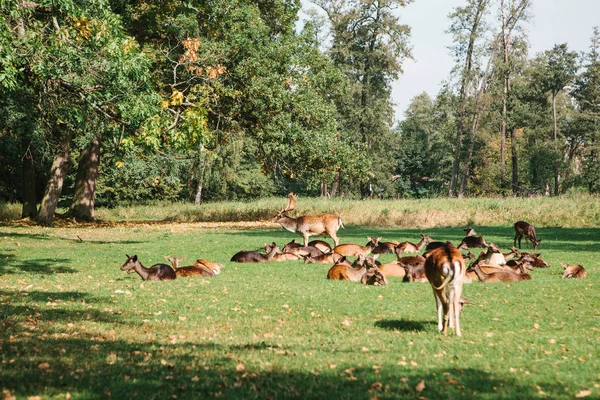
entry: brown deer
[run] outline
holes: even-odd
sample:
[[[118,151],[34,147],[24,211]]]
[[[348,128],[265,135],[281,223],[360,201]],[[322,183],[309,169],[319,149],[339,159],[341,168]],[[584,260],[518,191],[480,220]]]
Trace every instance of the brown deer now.
[[[462,230],[464,231],[466,236],[478,236],[477,232],[472,228],[470,227],[468,227]]]
[[[272,261],[275,255],[281,253],[280,248],[274,243],[272,243],[272,247],[270,252],[266,254],[261,253],[256,251],[241,251],[237,253],[233,256],[230,261],[235,262],[243,262],[241,263],[250,262],[268,262]]]
[[[296,254],[292,254],[291,252],[282,252],[284,253],[279,253],[275,254],[272,261],[291,261],[298,260],[302,258],[301,256]],[[267,254],[270,253],[273,247],[274,243],[272,244],[265,243],[264,246],[265,250]]]
[[[305,257],[304,258],[304,263],[315,263],[330,264],[334,264],[338,262],[343,256],[337,253],[327,253],[329,254],[324,254],[320,256],[314,257],[313,257],[309,255]]]
[[[518,247],[521,248],[521,238],[525,237],[527,247],[531,241],[532,250],[536,250],[541,240],[536,238],[536,232],[534,227],[528,223],[523,221],[517,221],[514,225],[515,232],[514,243],[515,248],[518,240]]]
[[[380,242],[372,251],[373,254],[379,254],[394,253],[397,245],[400,243],[396,241],[392,241],[390,242]]]
[[[465,236],[457,248],[460,249],[480,248],[484,248],[488,246],[488,245],[485,241],[485,239],[481,236]]]
[[[288,216],[287,212],[296,209],[297,203],[297,195],[290,192],[288,196],[289,200],[288,205],[279,212],[273,221],[279,224],[285,229],[291,232],[297,233],[303,236],[305,247],[308,243],[308,237],[315,235],[322,235],[327,234],[333,239],[336,246],[340,243],[336,233],[343,224],[341,218],[335,214],[324,214],[313,216],[302,216],[294,218]]]
[[[223,264],[218,263],[202,259],[197,259],[194,263],[193,265],[197,267],[203,266],[209,269],[213,272],[214,276],[220,273],[222,268],[224,267]]]
[[[293,239],[293,240],[285,245],[282,250],[283,253],[289,253],[292,249],[302,247],[303,245],[297,242],[296,243],[296,239]]]
[[[384,274],[379,270],[377,266],[367,269],[367,270],[360,280],[363,285],[368,285],[381,286],[386,285],[388,282]]]
[[[415,267],[407,265],[404,266],[406,273],[403,279],[403,282],[419,282],[424,283],[428,282],[428,280],[424,266],[419,266]]]
[[[564,273],[561,278],[585,278],[587,274],[583,266],[579,265],[566,265],[561,263],[561,265],[564,269]]]
[[[429,243],[433,242],[433,239],[426,235],[420,233],[421,239],[416,245],[407,241],[399,244],[395,247],[402,252],[413,253],[420,252],[422,248],[429,244]]]
[[[506,261],[507,260],[516,257],[516,258],[520,258],[522,255],[521,251],[519,251],[515,246],[511,247],[511,251],[507,253],[503,253],[503,255]]]
[[[144,280],[171,280],[176,279],[177,276],[175,270],[169,265],[161,263],[156,264],[149,268],[145,268],[141,263],[136,255],[132,256],[126,255],[127,259],[125,263],[119,268],[123,271],[127,271],[128,275],[135,272]]]
[[[340,254],[344,256],[356,256],[361,255],[366,256],[371,253],[373,249],[377,246],[381,237],[375,238],[368,237],[368,242],[365,246],[361,246],[356,244],[344,244],[338,245],[334,247],[333,252]]]
[[[500,266],[506,264],[506,261],[501,249],[494,243],[490,242],[484,251],[482,251],[476,260],[480,264]]]
[[[184,258],[179,258],[175,257],[165,256],[165,259],[170,262],[178,277],[189,277],[194,276],[211,277],[215,275],[212,270],[200,263],[189,266],[179,267],[179,262],[184,260]]]
[[[447,330],[448,326],[455,329],[457,336],[461,336],[460,324],[459,322],[461,307],[460,301],[462,293],[464,276],[466,272],[465,263],[459,250],[453,246],[444,246],[432,251],[432,252],[426,260],[424,265],[425,273],[432,287],[436,301],[438,316],[438,330],[447,335]]]
[[[488,283],[489,282],[515,282],[525,280],[530,280],[531,276],[525,273],[521,274],[516,273],[512,271],[506,270],[500,270],[496,272],[487,273],[482,270],[480,266],[476,262],[470,267],[470,271],[474,271],[480,281]]]
[[[517,260],[511,260],[507,261],[507,265],[512,268],[516,266],[516,264],[521,263],[525,266],[526,269],[531,270],[535,268],[548,268],[549,266],[547,262],[541,258],[541,254],[539,253],[535,254],[523,252]]]
[[[315,247],[321,250],[324,254],[331,253],[332,251],[332,247],[326,242],[322,240],[314,240],[310,242],[309,241],[308,246],[310,246]]]
[[[360,282],[367,269],[376,267],[376,260],[377,256],[368,257],[361,255],[359,255],[353,264],[349,267],[345,262],[345,257],[339,260],[335,265],[330,268],[327,275],[327,279],[334,280],[344,280],[356,282]]]
[[[324,253],[321,249],[311,246],[300,246],[302,247],[297,247],[290,250],[289,253],[297,256],[300,258],[302,258],[309,255],[315,257],[325,254]]]

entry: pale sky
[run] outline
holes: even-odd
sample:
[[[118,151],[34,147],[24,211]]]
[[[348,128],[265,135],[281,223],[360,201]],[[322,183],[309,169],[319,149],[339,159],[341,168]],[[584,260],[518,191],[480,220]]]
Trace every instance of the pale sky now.
[[[395,104],[396,120],[404,119],[403,115],[412,98],[424,91],[434,98],[441,87],[442,81],[447,79],[454,64],[447,47],[453,42],[451,36],[445,32],[449,26],[448,14],[456,7],[466,4],[466,0],[416,0],[400,11],[400,22],[409,25],[412,30],[410,42],[412,46],[414,61],[407,60],[404,65],[404,73],[393,85],[392,98]],[[556,44],[567,43],[570,51],[588,51],[593,27],[600,26],[600,0],[532,0],[531,19],[523,25],[528,35],[530,46],[530,57],[539,52],[550,49]],[[309,3],[303,0],[303,4]]]

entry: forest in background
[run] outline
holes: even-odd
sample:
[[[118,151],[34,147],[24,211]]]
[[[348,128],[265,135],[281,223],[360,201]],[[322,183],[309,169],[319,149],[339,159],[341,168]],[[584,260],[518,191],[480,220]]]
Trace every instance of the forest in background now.
[[[22,215],[50,226],[58,207],[68,207],[67,215],[80,220],[95,220],[95,206],[110,207],[160,200],[194,202],[251,199],[296,192],[306,196],[394,198],[557,195],[570,191],[597,193],[600,189],[600,30],[591,31],[589,51],[579,55],[560,43],[538,54],[529,54],[525,27],[531,15],[531,0],[467,0],[448,16],[448,34],[452,35],[455,67],[434,99],[425,94],[414,97],[401,122],[394,121],[390,85],[402,72],[403,61],[411,57],[410,27],[400,23],[401,12],[412,0],[315,0],[307,23],[300,27],[297,19],[302,6],[299,0],[217,1],[75,0],[0,1],[0,201],[22,204]]]

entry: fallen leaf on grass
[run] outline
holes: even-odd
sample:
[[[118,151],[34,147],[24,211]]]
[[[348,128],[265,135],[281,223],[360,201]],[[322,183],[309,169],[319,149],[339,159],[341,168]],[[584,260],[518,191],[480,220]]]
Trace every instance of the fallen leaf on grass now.
[[[236,370],[237,372],[241,372],[245,370],[246,368],[245,364],[241,363],[240,363],[236,365]]]
[[[424,380],[422,380],[416,385],[415,389],[418,393],[419,392],[423,391],[425,387],[425,383]]]
[[[41,363],[38,366],[39,369],[48,369],[50,367],[49,363],[45,362]]]
[[[345,319],[340,323],[345,326],[350,326],[350,322],[346,319]]]
[[[589,396],[591,394],[591,390],[583,390],[581,391],[574,396],[577,398],[581,398]]]

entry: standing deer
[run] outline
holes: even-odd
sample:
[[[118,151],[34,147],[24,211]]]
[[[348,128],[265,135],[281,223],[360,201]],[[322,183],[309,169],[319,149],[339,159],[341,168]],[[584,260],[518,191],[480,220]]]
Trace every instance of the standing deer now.
[[[587,274],[583,266],[579,265],[566,265],[561,263],[561,265],[564,269],[564,273],[562,277],[563,278],[585,278]]]
[[[289,200],[288,205],[279,212],[273,221],[279,224],[285,229],[291,232],[297,233],[303,236],[305,247],[308,243],[309,236],[327,234],[333,239],[336,246],[340,243],[336,233],[343,224],[341,218],[335,214],[324,214],[313,216],[302,216],[294,218],[288,216],[287,212],[296,209],[297,203],[297,195],[290,192],[288,196]]]
[[[156,264],[149,268],[145,268],[141,263],[136,255],[132,256],[126,255],[127,261],[119,268],[123,271],[125,271],[129,274],[137,272],[143,280],[171,280],[176,279],[176,271],[170,266],[162,263]]]
[[[521,239],[525,236],[526,244],[528,246],[530,241],[533,251],[537,249],[538,245],[541,241],[541,239],[537,239],[536,234],[535,227],[526,222],[522,221],[517,221],[514,225],[515,232],[514,245],[515,247],[518,240],[518,247],[521,248]]]
[[[425,262],[425,273],[432,287],[436,301],[438,316],[438,330],[447,335],[447,330],[448,326],[455,329],[457,336],[461,336],[460,324],[459,321],[461,306],[460,302],[466,269],[462,255],[456,247],[452,246],[444,246],[437,249],[433,250]]]

